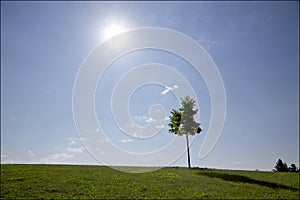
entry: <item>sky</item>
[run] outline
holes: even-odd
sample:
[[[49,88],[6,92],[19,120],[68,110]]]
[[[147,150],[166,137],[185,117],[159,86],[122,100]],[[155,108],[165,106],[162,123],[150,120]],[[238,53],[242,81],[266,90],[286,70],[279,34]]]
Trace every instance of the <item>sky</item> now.
[[[189,62],[174,54],[157,49],[142,49],[125,54],[112,62],[98,80],[96,87],[93,106],[99,126],[92,130],[97,133],[104,132],[107,141],[123,151],[140,154],[157,151],[162,148],[168,148],[173,140],[177,140],[179,145],[168,150],[181,154],[175,158],[172,154],[163,153],[154,160],[149,159],[148,166],[186,166],[185,137],[171,135],[168,131],[168,117],[172,109],[181,107],[175,92],[190,85],[196,95],[199,112],[195,119],[201,123],[202,133],[192,137],[191,154],[192,166],[227,169],[260,170],[271,171],[279,157],[289,165],[294,163],[299,167],[299,2],[125,2],[1,2],[1,163],[86,164],[135,165],[122,156],[105,149],[105,141],[96,141],[87,134],[82,134],[74,117],[74,92],[80,71],[92,52],[118,33],[145,27],[156,27],[173,30],[186,35],[202,46],[215,64],[221,76],[226,94],[226,116],[224,125],[216,144],[206,157],[199,159],[199,150],[205,142],[211,121],[212,111],[211,95],[205,80]],[[148,128],[152,125],[160,130],[143,139],[124,127],[116,122],[124,103],[132,123],[139,127]],[[125,90],[131,80],[139,80],[137,78],[161,80],[163,84],[139,84],[134,91]],[[155,66],[140,67],[140,74],[135,73],[136,68],[147,63],[157,63],[168,67],[159,66],[159,69],[167,69],[168,73],[153,71],[146,73]],[[124,100],[116,90],[131,92],[129,98]],[[164,115],[156,113],[158,117],[165,116],[156,124],[154,109],[164,111]],[[111,161],[101,162],[102,155],[110,155]],[[120,49],[121,44],[115,44],[116,51]],[[168,158],[172,159],[171,164],[163,161]]]

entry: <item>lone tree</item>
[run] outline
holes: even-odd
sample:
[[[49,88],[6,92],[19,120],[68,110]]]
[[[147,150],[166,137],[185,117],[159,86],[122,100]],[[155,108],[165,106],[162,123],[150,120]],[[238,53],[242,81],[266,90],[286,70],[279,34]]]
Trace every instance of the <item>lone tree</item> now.
[[[195,102],[195,100],[191,99],[188,95],[183,99],[181,99],[181,103],[182,107],[177,110],[173,109],[171,112],[170,120],[169,127],[170,127],[169,132],[174,134],[181,135],[179,136],[185,135],[186,137],[187,146],[188,160],[188,167],[191,168],[190,156],[189,145],[189,140],[188,136],[191,135],[195,135],[195,133],[199,133],[203,130],[200,127],[200,123],[199,123],[194,120],[194,115],[198,112],[198,108],[194,110]]]
[[[282,163],[284,162],[280,159],[279,158],[274,168],[274,171],[279,172],[288,172],[288,168],[286,163]]]

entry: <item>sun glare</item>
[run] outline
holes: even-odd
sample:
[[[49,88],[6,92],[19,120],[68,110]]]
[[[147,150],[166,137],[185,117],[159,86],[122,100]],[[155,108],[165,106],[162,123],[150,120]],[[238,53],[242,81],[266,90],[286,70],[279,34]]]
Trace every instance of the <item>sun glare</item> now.
[[[126,31],[126,28],[123,26],[119,24],[112,24],[110,25],[104,29],[103,33],[103,37],[105,41],[106,40],[119,34]]]

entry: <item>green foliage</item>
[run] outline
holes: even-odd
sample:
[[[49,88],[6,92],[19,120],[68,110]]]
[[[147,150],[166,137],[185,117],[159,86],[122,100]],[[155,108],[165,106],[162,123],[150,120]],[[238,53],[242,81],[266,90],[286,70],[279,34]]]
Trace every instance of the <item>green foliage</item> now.
[[[198,111],[198,109],[194,109],[195,104],[195,100],[191,99],[188,95],[183,99],[181,99],[181,103],[182,107],[177,110],[173,109],[171,112],[172,116],[169,116],[170,120],[169,127],[170,127],[169,132],[174,134],[183,135],[195,135],[195,133],[199,133],[203,130],[200,127],[200,123],[199,123],[194,120],[194,116]]]
[[[165,168],[149,173],[127,173],[118,171],[108,167],[100,166],[82,166],[60,165],[5,165],[1,164],[1,199],[199,199],[203,198],[214,199],[299,199],[299,173],[282,173],[243,171],[200,169],[189,170],[185,168]],[[135,167],[137,171],[143,171],[143,167]]]
[[[170,117],[170,121],[169,126],[170,127],[169,132],[172,133],[182,135],[180,131],[181,114],[180,112],[174,109],[171,112],[172,115],[168,117]]]

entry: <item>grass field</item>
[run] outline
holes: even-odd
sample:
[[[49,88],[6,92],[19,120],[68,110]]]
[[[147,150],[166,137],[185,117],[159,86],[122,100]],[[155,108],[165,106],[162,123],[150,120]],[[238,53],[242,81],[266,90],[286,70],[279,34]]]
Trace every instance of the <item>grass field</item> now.
[[[94,166],[51,165],[11,165],[1,164],[1,198],[4,199],[8,198],[12,199],[19,198],[82,198],[87,199],[96,198],[100,199],[107,198],[111,199],[114,198],[132,199],[149,198],[153,199],[162,198],[181,199],[202,198],[225,199],[223,198],[258,199],[299,199],[299,173],[282,173],[266,172],[244,171],[202,169],[170,168],[165,168],[149,173],[127,173],[118,171],[108,167]]]

